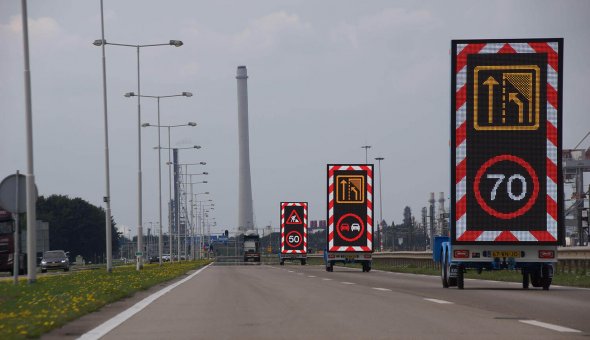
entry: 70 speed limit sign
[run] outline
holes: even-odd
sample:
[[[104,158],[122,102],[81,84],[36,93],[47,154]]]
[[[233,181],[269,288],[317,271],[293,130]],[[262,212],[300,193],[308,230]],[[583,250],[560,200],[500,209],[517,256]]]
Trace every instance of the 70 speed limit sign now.
[[[563,39],[526,39],[522,40],[457,40],[452,42],[452,85],[452,153],[452,181],[451,199],[453,203],[451,237],[454,244],[500,244],[529,243],[558,244],[561,239],[562,214],[561,133],[562,63]]]
[[[281,202],[281,252],[283,254],[307,254],[307,245],[308,209],[307,211],[308,206],[307,202]]]

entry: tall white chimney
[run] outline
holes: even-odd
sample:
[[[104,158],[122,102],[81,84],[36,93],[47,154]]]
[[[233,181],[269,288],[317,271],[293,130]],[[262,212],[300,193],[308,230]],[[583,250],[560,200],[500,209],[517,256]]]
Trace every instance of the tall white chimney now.
[[[249,140],[248,117],[247,72],[246,66],[238,66],[236,75],[237,83],[238,111],[238,129],[239,151],[239,163],[238,214],[238,231],[243,232],[254,229],[253,216],[252,195],[249,152]]]

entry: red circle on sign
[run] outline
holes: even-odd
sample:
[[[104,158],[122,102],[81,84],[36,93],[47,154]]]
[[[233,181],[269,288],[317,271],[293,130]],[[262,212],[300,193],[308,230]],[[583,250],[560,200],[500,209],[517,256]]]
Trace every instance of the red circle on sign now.
[[[476,175],[474,183],[474,191],[477,202],[488,214],[501,219],[512,219],[522,215],[528,211],[534,204],[537,198],[539,191],[539,182],[536,173],[530,164],[521,158],[513,155],[499,155],[488,160],[481,166]],[[481,178],[487,169],[500,161],[510,161],[518,164],[526,170],[533,181],[533,193],[525,205],[514,212],[510,213],[506,213],[500,212],[494,209],[487,204],[482,197],[479,188]]]
[[[336,225],[336,231],[340,237],[344,240],[348,242],[353,242],[357,240],[363,235],[365,228],[364,224],[361,218],[358,216],[352,213],[348,213],[348,214],[343,215],[338,221]],[[340,229],[341,223],[345,217],[352,217],[361,223],[360,224],[361,228],[357,236],[353,238],[348,238],[346,237],[342,234]]]
[[[290,232],[285,236],[285,242],[292,248],[296,248],[302,243],[303,239],[303,238],[299,232],[295,230],[294,230]],[[292,243],[288,242],[289,238],[290,235],[294,233],[298,235],[296,236],[299,236],[299,241],[296,245],[292,245]]]

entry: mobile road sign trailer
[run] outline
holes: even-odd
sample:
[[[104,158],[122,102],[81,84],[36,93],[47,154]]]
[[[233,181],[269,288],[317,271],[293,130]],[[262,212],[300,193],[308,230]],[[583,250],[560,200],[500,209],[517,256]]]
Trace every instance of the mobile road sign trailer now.
[[[327,271],[332,272],[335,263],[361,263],[363,272],[370,272],[372,263],[373,243],[373,164],[346,165],[338,164],[327,164],[327,179],[328,193],[327,202],[328,210],[327,214],[328,226],[326,250],[324,252],[324,259]]]
[[[557,262],[557,246],[563,243],[563,188],[561,160],[562,110],[563,39],[520,39],[516,40],[452,40],[451,181],[451,236],[436,238],[433,249],[433,260],[441,264],[442,287],[456,286],[461,290],[464,286],[464,272],[470,268],[479,270],[521,269],[523,289],[527,289],[529,284],[547,290],[552,282],[553,264]]]
[[[307,241],[308,219],[308,202],[281,202],[280,206],[281,220],[280,250],[279,255],[280,265],[284,265],[284,261],[300,261],[301,265],[305,265],[307,260]]]

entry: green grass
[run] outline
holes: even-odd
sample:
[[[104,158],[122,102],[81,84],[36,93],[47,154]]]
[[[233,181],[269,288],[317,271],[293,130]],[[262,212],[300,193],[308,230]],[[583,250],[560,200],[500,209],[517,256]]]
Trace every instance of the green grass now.
[[[467,278],[498,281],[513,282],[522,282],[522,276],[520,271],[508,270],[486,271],[479,274],[474,270],[468,270],[465,276]],[[590,288],[590,275],[586,274],[566,273],[561,273],[558,271],[554,273],[553,281],[553,285],[572,286]],[[422,267],[409,265],[407,266],[401,266],[381,265],[374,262],[373,269],[395,272],[440,276],[440,269]],[[323,258],[308,258],[308,263],[312,265],[324,265]],[[360,265],[351,264],[347,264],[346,267],[356,268],[360,268]]]
[[[522,275],[520,270],[507,270],[485,271],[479,274],[474,270],[467,270],[465,277],[468,278],[486,280],[512,282],[522,282]],[[590,288],[590,275],[570,273],[565,273],[555,272],[553,279],[552,284],[556,285],[581,287]],[[425,268],[414,266],[397,267],[391,266],[384,266],[374,265],[372,268],[387,271],[408,273],[415,274],[433,275],[438,276],[440,275],[440,270],[432,268]]]
[[[115,267],[110,274],[103,270],[92,270],[73,272],[68,275],[40,276],[35,284],[27,284],[25,279],[21,280],[18,285],[13,285],[12,281],[0,282],[0,339],[36,338],[47,332],[81,316],[97,310],[107,304],[132,295],[136,292],[170,280],[209,263],[208,259],[178,263],[165,263],[161,268],[156,264],[145,264],[143,271],[137,272],[134,265]]]

